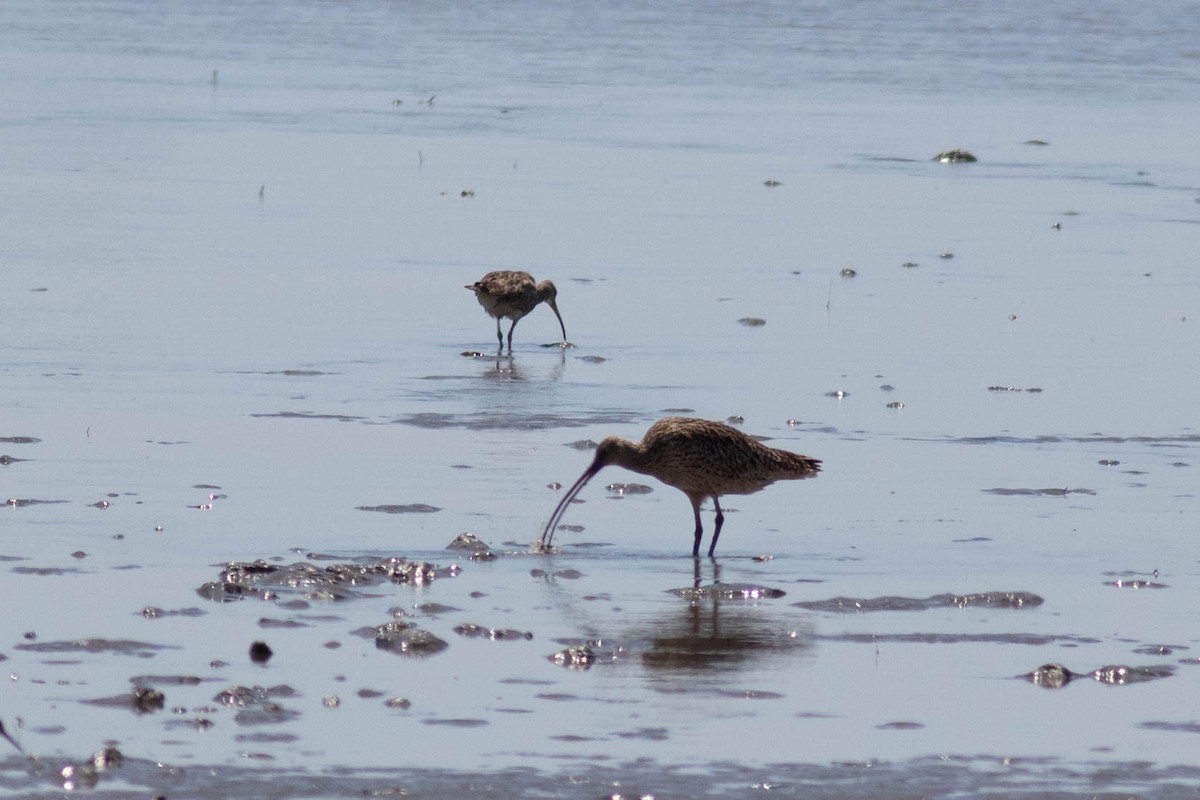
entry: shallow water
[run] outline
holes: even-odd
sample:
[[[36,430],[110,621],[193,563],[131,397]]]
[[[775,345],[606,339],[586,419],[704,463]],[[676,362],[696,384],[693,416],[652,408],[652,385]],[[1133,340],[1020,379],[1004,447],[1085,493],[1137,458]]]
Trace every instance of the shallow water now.
[[[90,784],[98,795],[322,797],[405,791],[414,796],[839,796],[1193,796],[1200,782],[1194,751],[1196,524],[1200,166],[1194,158],[1200,20],[1188,4],[980,8],[852,5],[450,4],[263,2],[219,6],[114,2],[0,5],[0,91],[5,347],[0,359],[0,572],[0,657],[8,674],[0,720],[25,753],[0,742],[3,792],[30,797]],[[693,564],[687,500],[650,478],[605,469],[567,512],[553,557],[527,553],[561,494],[589,463],[588,441],[640,433],[665,413],[721,419],[824,462],[821,477],[730,499],[717,561]],[[231,561],[328,567],[394,558],[437,565],[431,579],[288,587],[219,604],[204,589]],[[517,327],[513,357],[493,357],[494,325],[463,286],[495,268],[553,278],[573,350],[541,347],[560,335],[552,314],[540,308]],[[422,656],[376,646],[375,628],[397,620],[446,647]],[[498,556],[484,561],[445,547],[468,530]],[[85,762],[110,742],[125,760],[92,775]],[[1059,689],[1029,677],[1049,663],[1075,676]],[[246,708],[224,702],[227,688],[268,687]],[[936,164],[934,154],[968,148],[978,163]],[[162,691],[162,711],[134,705],[136,689]],[[248,656],[257,640],[274,653],[263,665]],[[649,493],[605,489],[623,481],[650,486]]]

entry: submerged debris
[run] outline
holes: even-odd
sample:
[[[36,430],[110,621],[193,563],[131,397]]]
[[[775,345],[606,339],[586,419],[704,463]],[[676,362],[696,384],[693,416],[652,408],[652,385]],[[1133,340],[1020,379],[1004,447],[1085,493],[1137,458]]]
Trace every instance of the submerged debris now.
[[[449,644],[429,632],[416,627],[412,622],[392,621],[375,627],[374,632],[375,645],[379,649],[402,655],[422,657],[436,654],[447,648]]]
[[[272,650],[264,641],[254,641],[249,648],[249,656],[251,661],[256,664],[264,664],[268,662],[273,654]]]
[[[1054,663],[1048,663],[1039,667],[1032,672],[1022,676],[1031,682],[1044,688],[1053,689],[1061,688],[1078,676],[1062,665]]]
[[[487,561],[494,560],[498,557],[485,542],[473,533],[465,532],[458,536],[447,545],[446,550],[464,550],[469,551],[471,560],[478,561]]]
[[[124,762],[124,756],[116,747],[108,746],[95,753],[88,762],[80,764],[68,763],[61,767],[58,774],[64,791],[72,792],[82,789],[95,788],[102,773],[122,766]]]
[[[589,645],[584,644],[567,648],[549,657],[552,662],[564,668],[585,670],[589,669],[596,662],[596,655]]]
[[[163,692],[150,687],[135,687],[131,693],[132,707],[135,713],[142,714],[162,710],[165,705],[165,696]]]
[[[976,162],[978,159],[968,151],[960,149],[954,149],[938,153],[932,160],[942,163],[967,163]]]

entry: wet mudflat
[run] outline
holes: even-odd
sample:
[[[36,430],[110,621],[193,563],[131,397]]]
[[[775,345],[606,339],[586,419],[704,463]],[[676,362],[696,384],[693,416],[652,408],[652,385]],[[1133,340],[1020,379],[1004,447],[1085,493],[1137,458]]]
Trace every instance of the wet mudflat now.
[[[237,10],[76,4],[5,3],[1,150],[5,343],[0,359],[0,667],[0,784],[7,796],[323,797],[344,796],[712,797],[1193,796],[1200,786],[1196,527],[1200,169],[1186,135],[1196,123],[1194,33],[1172,5],[1096,27],[1088,53],[1062,53],[1042,8],[1009,40],[1013,16],[968,26],[954,12],[860,16],[853,8],[654,11],[622,4],[573,8],[596,26],[537,2],[413,15],[396,6],[266,2]],[[703,416],[824,462],[819,477],[721,500],[727,515],[716,560],[691,558],[692,508],[678,490],[611,466],[572,503],[548,555],[531,549],[556,504],[607,435],[637,439],[660,416]],[[520,321],[513,354],[495,354],[495,326],[462,285],[504,268],[552,279],[573,350],[546,306]],[[1082,24],[1066,3],[1055,24]]]

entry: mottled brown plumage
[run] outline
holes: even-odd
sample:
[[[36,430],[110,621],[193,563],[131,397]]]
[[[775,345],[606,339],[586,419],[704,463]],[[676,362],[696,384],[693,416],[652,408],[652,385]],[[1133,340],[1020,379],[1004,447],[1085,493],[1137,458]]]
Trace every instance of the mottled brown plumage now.
[[[546,280],[536,283],[530,274],[522,271],[492,271],[477,282],[465,287],[474,291],[480,304],[488,314],[497,320],[497,336],[501,351],[504,346],[500,319],[508,317],[512,322],[507,337],[509,353],[512,351],[512,335],[518,321],[529,313],[540,303],[546,302],[558,318],[563,336],[563,343],[566,347],[565,326],[556,304],[557,289],[551,281]]]
[[[705,498],[711,497],[716,511],[716,523],[708,554],[713,556],[724,518],[718,497],[728,494],[752,494],[778,480],[802,479],[815,476],[820,470],[820,460],[766,446],[740,431],[722,423],[690,418],[668,417],[655,421],[638,444],[619,437],[608,437],[601,442],[591,465],[568,491],[554,511],[541,537],[541,549],[548,549],[554,533],[566,508],[588,481],[604,466],[615,465],[653,477],[684,492],[692,503],[695,520],[693,556],[698,558],[702,536],[700,505]]]

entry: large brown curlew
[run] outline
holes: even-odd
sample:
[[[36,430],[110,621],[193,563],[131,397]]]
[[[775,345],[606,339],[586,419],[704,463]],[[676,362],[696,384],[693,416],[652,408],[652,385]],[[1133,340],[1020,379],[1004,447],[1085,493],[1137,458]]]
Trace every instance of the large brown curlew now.
[[[776,481],[814,477],[820,470],[820,460],[770,447],[723,423],[691,418],[667,417],[654,422],[638,444],[619,437],[608,437],[601,442],[591,465],[567,492],[554,511],[540,539],[540,549],[547,550],[565,509],[589,480],[605,466],[615,465],[653,477],[684,492],[692,503],[695,520],[693,557],[699,557],[702,534],[700,506],[705,497],[712,497],[717,519],[707,556],[713,557],[724,519],[718,497],[728,494],[752,494]]]
[[[547,303],[558,319],[563,336],[563,347],[568,346],[563,321],[556,304],[557,289],[551,281],[546,280],[536,283],[531,275],[522,271],[492,271],[475,283],[465,287],[473,291],[484,310],[497,321],[497,336],[501,352],[505,343],[501,330],[501,319],[506,317],[513,320],[507,336],[508,352],[512,352],[512,335],[518,321],[529,313],[541,302]]]

